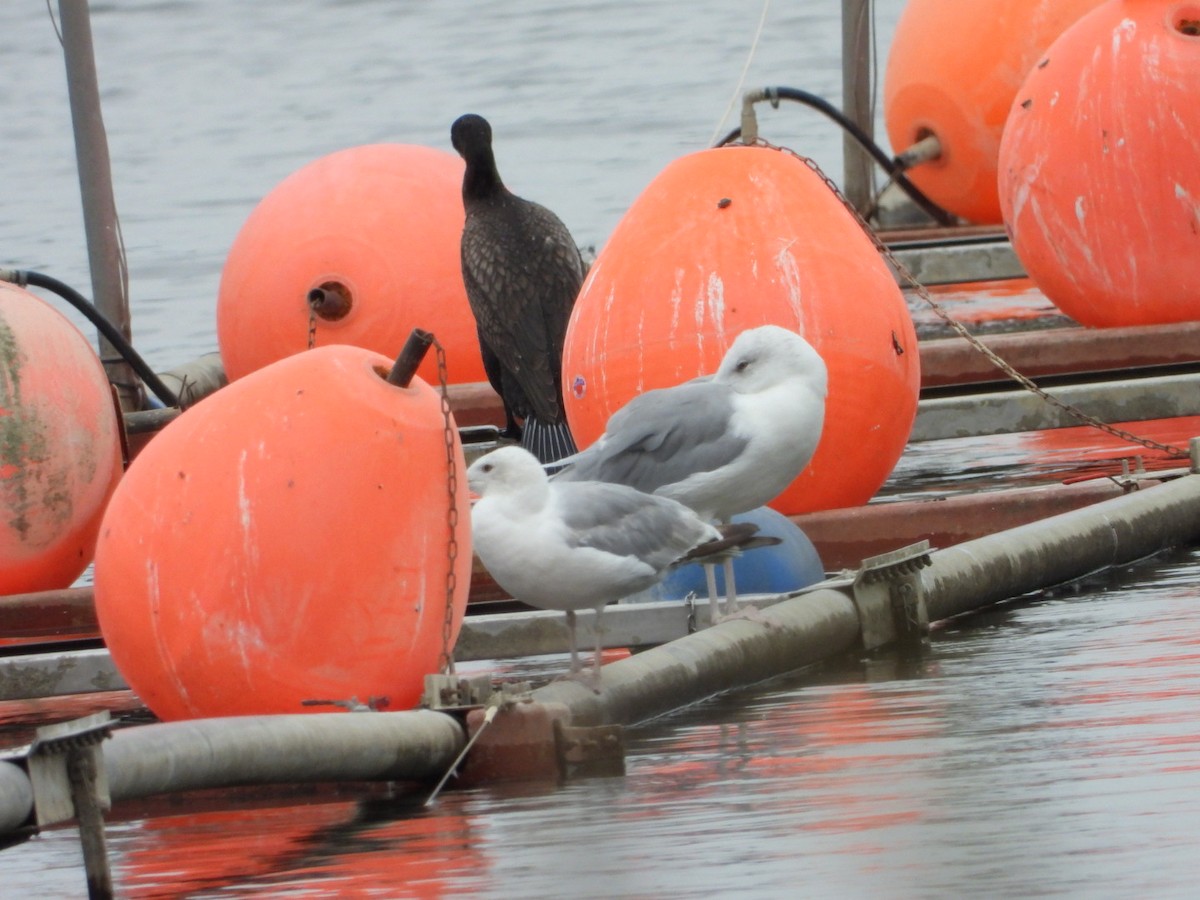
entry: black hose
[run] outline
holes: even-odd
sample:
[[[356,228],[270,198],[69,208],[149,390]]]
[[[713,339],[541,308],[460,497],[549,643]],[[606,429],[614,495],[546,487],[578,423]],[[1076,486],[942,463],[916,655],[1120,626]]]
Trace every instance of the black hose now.
[[[956,223],[956,217],[929,198],[904,175],[904,167],[886,154],[855,122],[823,98],[804,90],[785,87],[771,87],[763,89],[767,99],[776,107],[780,98],[802,103],[820,111],[838,124],[870,154],[901,190],[905,192],[920,208],[941,225],[950,225]],[[734,129],[715,146],[724,146],[741,136],[741,127]]]
[[[28,270],[6,270],[6,279],[19,286],[31,285],[49,290],[70,304],[88,319],[113,346],[152,392],[168,407],[177,407],[180,403],[173,391],[165,385],[120,332],[88,299],[65,283],[51,276]]]

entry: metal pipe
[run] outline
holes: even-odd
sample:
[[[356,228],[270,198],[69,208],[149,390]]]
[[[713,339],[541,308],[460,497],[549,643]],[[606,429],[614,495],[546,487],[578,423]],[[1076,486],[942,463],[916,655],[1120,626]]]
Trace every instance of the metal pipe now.
[[[373,712],[224,717],[155,724],[115,731],[103,746],[110,794],[114,802],[162,793],[247,784],[382,780],[435,780],[447,769],[465,745],[463,726],[447,714],[426,710],[387,713]]]
[[[348,315],[353,306],[353,297],[348,287],[341,282],[329,281],[312,288],[307,295],[307,302],[313,314],[327,321],[337,321]]]
[[[932,565],[921,573],[930,620],[944,619],[1010,598],[1074,580],[1109,567],[1127,564],[1174,546],[1192,543],[1200,539],[1200,475],[1189,475],[1083,508],[950,547],[932,554]]]
[[[10,833],[29,821],[33,810],[33,795],[31,783],[27,774],[19,766],[6,761],[0,761],[0,836]]]
[[[131,341],[130,310],[126,288],[125,269],[112,183],[109,153],[102,116],[92,40],[88,3],[77,0],[59,0],[59,11],[89,260],[94,299],[101,313],[117,327],[127,342]],[[132,369],[106,337],[100,335],[100,353],[110,382],[117,388],[122,409],[135,410],[142,407],[142,389]]]
[[[840,591],[819,588],[758,612],[760,620],[732,620],[603,667],[603,693],[597,694],[581,684],[557,682],[533,692],[535,701],[566,705],[575,725],[635,724],[711,696],[806,666],[849,650],[859,642],[859,620],[852,599]],[[1190,476],[933,553],[931,565],[921,573],[930,620],[942,619],[1149,556],[1155,552],[1200,538],[1200,476]]]
[[[942,152],[940,142],[936,134],[930,133],[895,156],[895,162],[899,168],[905,171],[913,167],[939,158]]]
[[[387,378],[388,383],[403,388],[407,388],[434,340],[434,334],[415,327],[410,335],[395,362],[392,369]]]
[[[631,724],[644,721],[725,691],[744,687],[824,660],[853,648],[859,641],[859,619],[851,598],[840,591],[824,589],[800,595],[754,613],[752,618],[732,619],[603,667],[601,694],[581,684],[567,681],[556,682],[531,692],[534,700],[546,704],[562,703],[570,712],[572,725]]]
[[[872,103],[871,32],[870,0],[842,0],[842,52],[843,112],[869,137],[873,139],[874,127]],[[870,156],[857,141],[847,134],[843,137],[844,191],[849,202],[861,213],[865,213],[874,199],[873,169]]]
[[[163,383],[175,393],[180,407],[186,408],[226,386],[228,381],[219,352],[214,351],[203,355],[191,361],[159,374]]]
[[[66,751],[66,765],[71,795],[79,830],[83,853],[89,898],[104,900],[113,896],[111,869],[108,858],[102,807],[97,792],[99,774],[93,748],[83,747],[74,747]]]

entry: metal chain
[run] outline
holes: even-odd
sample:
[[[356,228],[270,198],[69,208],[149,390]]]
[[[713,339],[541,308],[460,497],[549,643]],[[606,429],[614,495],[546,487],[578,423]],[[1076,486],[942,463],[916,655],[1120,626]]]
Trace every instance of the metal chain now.
[[[449,503],[447,521],[449,532],[447,552],[448,560],[444,614],[442,628],[442,650],[438,669],[446,675],[455,675],[455,669],[451,645],[452,640],[454,599],[457,588],[457,578],[455,570],[459,553],[457,538],[459,515],[457,506],[458,476],[455,448],[456,431],[450,405],[447,384],[446,354],[443,346],[436,338],[431,337],[436,353],[439,389],[444,426],[447,472],[447,484]]]
[[[317,317],[315,308],[310,303],[309,308],[308,339],[307,348],[309,350],[314,349],[316,341]]]
[[[1086,425],[1096,428],[1113,436],[1177,458],[1186,458],[1190,455],[1188,450],[1142,437],[1115,427],[1051,395],[985,345],[961,323],[951,317],[949,313],[934,300],[925,286],[921,284],[901,262],[848,200],[837,185],[820,168],[815,161],[787,148],[776,146],[759,137],[753,144],[789,154],[803,163],[823,181],[851,214],[878,251],[886,258],[902,279],[938,316],[993,364],[1027,390]]]

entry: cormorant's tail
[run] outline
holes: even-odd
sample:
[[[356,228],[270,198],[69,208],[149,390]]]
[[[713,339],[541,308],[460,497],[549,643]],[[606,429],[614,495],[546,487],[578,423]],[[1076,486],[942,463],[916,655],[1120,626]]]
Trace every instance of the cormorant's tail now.
[[[521,440],[522,447],[532,453],[544,465],[552,463],[578,452],[576,446],[565,419],[557,423],[544,423],[531,414],[525,420]],[[547,469],[552,473],[556,469]]]

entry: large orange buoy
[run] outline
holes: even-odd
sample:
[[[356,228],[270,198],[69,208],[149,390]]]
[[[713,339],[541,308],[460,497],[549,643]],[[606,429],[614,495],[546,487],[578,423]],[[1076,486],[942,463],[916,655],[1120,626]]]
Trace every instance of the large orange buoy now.
[[[1102,0],[909,0],[898,20],[884,76],[884,112],[888,138],[897,154],[932,133],[941,143],[941,157],[912,169],[910,180],[942,207],[974,223],[1001,223],[1001,213],[997,188],[998,150],[1006,116],[1019,86],[1044,49],[1068,26]]]
[[[824,181],[797,157],[774,148],[734,146],[698,152],[673,161],[643,192],[619,223],[591,269],[573,313],[564,349],[563,380],[568,421],[581,447],[597,439],[611,415],[635,395],[715,371],[726,349],[742,330],[769,323],[788,327],[804,335],[825,359],[830,373],[824,432],[812,463],[772,506],[787,514],[859,504],[869,499],[890,474],[907,441],[915,414],[919,385],[919,363],[915,333],[903,297],[872,242]]]
[[[222,274],[217,311],[218,339],[223,363],[231,380],[309,346],[311,322],[315,346],[352,343],[394,358],[415,326],[435,332],[447,350],[448,380],[459,384],[486,379],[461,273],[459,247],[464,219],[461,191],[463,164],[457,155],[421,146],[379,143],[342,150],[305,165],[274,188],[252,212],[233,243]],[[419,372],[430,383],[436,379],[435,360],[428,358]],[[310,297],[319,307],[311,317]]]
[[[1086,326],[1111,326],[1158,324],[1200,319],[1200,169],[1197,152],[1200,116],[1200,3],[1171,0],[1112,0],[1079,21],[1054,42],[1022,87],[1011,110],[1001,149],[1000,193],[1014,250],[1034,281],[1060,310]]]
[[[284,359],[229,385],[172,421],[135,459],[104,516],[95,559],[95,597],[100,628],[118,669],[151,709],[163,719],[304,711],[303,701],[385,698],[389,708],[410,708],[418,701],[425,673],[437,672],[443,649],[448,572],[456,581],[447,638],[452,647],[465,608],[471,565],[465,469],[456,429],[445,429],[438,393],[418,378],[404,389],[385,381],[391,361],[377,353],[349,346],[330,346]],[[457,557],[451,570],[447,446],[449,436],[458,478],[455,494]]]
[[[112,393],[102,365],[88,341],[70,321],[41,299],[8,283],[0,282],[0,485],[3,525],[0,529],[0,595],[68,587],[92,561],[96,535],[105,506],[123,470],[119,421]]]

